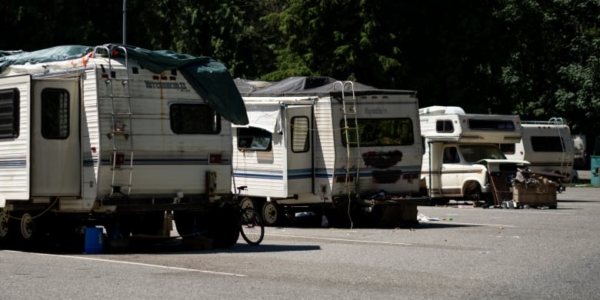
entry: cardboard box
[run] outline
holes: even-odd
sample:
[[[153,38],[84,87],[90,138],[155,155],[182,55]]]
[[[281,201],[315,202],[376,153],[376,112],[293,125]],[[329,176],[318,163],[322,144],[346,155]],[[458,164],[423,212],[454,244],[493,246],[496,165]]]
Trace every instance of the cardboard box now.
[[[538,180],[538,184],[533,186],[528,186],[524,184],[518,183],[513,184],[513,199],[518,205],[540,206],[547,206],[555,209],[557,205],[557,200],[556,185],[552,182],[546,179],[541,180]]]

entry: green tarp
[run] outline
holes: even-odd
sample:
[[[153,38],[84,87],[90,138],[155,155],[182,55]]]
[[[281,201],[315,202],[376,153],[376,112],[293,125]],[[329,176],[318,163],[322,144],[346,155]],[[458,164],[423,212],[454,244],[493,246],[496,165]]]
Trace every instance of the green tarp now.
[[[128,45],[108,44],[104,47],[112,48],[116,46],[124,47],[127,52],[128,59],[136,60],[142,67],[155,73],[159,73],[166,70],[177,69],[188,81],[199,95],[208,102],[210,106],[226,119],[237,125],[248,125],[248,120],[245,107],[241,96],[230,74],[224,65],[209,57],[197,57],[165,50],[149,50]],[[67,60],[79,58],[93,51],[92,47],[76,45],[59,46],[32,52],[14,51],[0,51],[0,74],[10,65],[20,65],[28,63],[40,63]]]

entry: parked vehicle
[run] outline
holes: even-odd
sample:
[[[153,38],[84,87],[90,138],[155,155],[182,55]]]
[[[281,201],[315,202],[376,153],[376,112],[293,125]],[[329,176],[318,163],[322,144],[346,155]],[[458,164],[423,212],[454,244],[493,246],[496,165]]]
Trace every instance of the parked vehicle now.
[[[570,130],[561,118],[553,118],[548,121],[522,121],[523,135],[521,141],[514,143],[501,143],[500,147],[507,158],[525,160],[530,162],[529,168],[533,171],[537,171],[550,172],[563,175],[563,181],[567,182],[571,181],[574,163],[574,155],[575,151]]]
[[[508,180],[516,173],[517,165],[526,166],[528,161],[518,160],[508,160],[498,147],[498,143],[517,142],[521,140],[522,130],[519,115],[502,115],[468,114],[461,107],[443,106],[424,107],[419,110],[424,149],[422,168],[422,178],[426,183],[428,193],[434,203],[446,203],[451,199],[464,199],[477,203],[482,200],[494,198],[497,202],[503,199],[496,199],[501,185],[504,192]],[[502,171],[502,179],[494,184],[492,181],[490,165],[498,172]]]
[[[233,138],[234,153],[233,162],[235,184],[249,186],[245,194],[254,206],[261,209],[263,219],[267,225],[278,224],[287,215],[293,217],[296,213],[309,211],[319,215],[331,209],[349,217],[352,222],[360,218],[375,220],[379,223],[416,222],[416,204],[428,203],[428,199],[419,194],[422,147],[419,140],[418,103],[415,91],[393,90],[384,90],[349,81],[343,82],[326,77],[294,77],[274,83],[257,82],[235,79],[243,97],[250,120],[248,126],[234,125]]]
[[[81,226],[105,226],[109,241],[126,241],[133,234],[168,234],[173,216],[180,234],[188,235],[203,231],[213,238],[215,246],[230,246],[236,243],[239,232],[237,210],[221,203],[231,199],[231,123],[244,124],[248,122],[243,103],[232,79],[223,65],[207,57],[196,57],[164,51],[152,51],[130,46],[104,45],[93,48],[82,46],[61,46],[33,52],[18,52],[0,59],[0,241],[6,244],[29,242],[46,235],[60,238],[73,232]]]

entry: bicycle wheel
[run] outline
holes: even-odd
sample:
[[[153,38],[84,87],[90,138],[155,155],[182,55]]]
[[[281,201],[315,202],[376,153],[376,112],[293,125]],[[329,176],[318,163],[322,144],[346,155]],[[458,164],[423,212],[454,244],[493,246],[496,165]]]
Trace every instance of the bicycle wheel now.
[[[240,221],[241,221],[241,226],[240,231],[243,238],[249,245],[255,246],[260,244],[263,239],[264,235],[264,226],[262,221],[257,213],[252,208],[248,207],[242,210]]]

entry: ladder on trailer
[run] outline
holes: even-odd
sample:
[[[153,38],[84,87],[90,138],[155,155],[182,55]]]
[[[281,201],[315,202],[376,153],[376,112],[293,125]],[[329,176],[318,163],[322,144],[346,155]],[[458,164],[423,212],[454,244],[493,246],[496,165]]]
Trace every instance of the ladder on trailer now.
[[[112,144],[111,167],[112,176],[111,179],[111,196],[115,193],[130,194],[132,185],[134,153],[133,142],[132,119],[130,84],[127,49],[122,46],[118,46],[110,47],[106,45],[94,47],[94,56],[107,57],[108,67],[108,74],[105,67],[101,65],[103,72],[102,77],[106,79],[105,83],[109,86],[110,97],[111,101],[111,128],[109,136]],[[117,72],[114,67],[112,60],[119,55],[124,56],[124,72]],[[122,172],[129,172],[125,174],[116,175]],[[129,159],[127,160],[126,152],[128,152]],[[122,88],[115,87],[120,84]],[[125,187],[126,191],[121,190]]]
[[[353,81],[340,82],[342,81],[336,81],[333,86],[333,91],[335,91],[336,85],[340,85],[342,89],[341,94],[342,109],[344,121],[344,135],[346,143],[346,159],[344,187],[346,192],[349,194],[358,194],[359,190],[359,181],[361,158],[359,154],[360,152],[360,138],[358,120],[357,100],[355,93]],[[350,99],[346,99],[345,95],[347,86],[352,93],[352,97]],[[354,163],[355,167],[351,167]],[[354,152],[356,155],[352,156]]]

